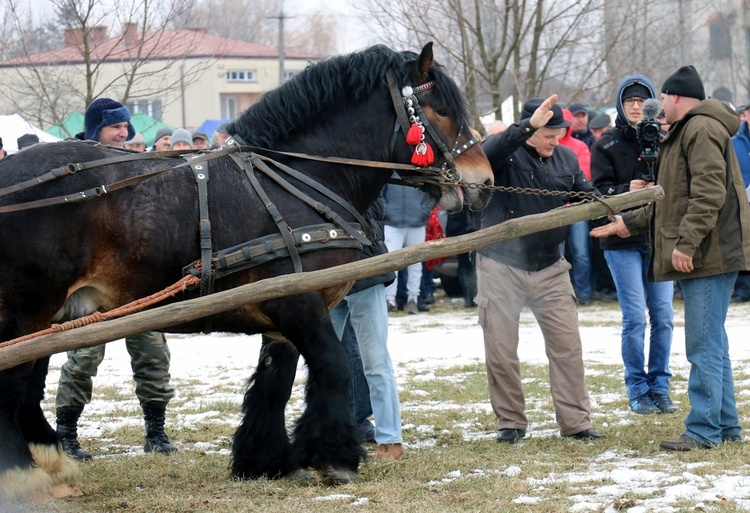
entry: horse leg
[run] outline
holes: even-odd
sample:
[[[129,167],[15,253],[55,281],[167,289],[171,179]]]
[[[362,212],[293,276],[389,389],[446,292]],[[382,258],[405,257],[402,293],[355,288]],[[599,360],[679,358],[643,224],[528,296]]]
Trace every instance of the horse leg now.
[[[19,500],[45,501],[52,499],[53,480],[46,471],[34,465],[34,459],[27,440],[24,436],[19,421],[21,406],[25,399],[34,363],[28,363],[0,372],[0,506],[7,502]]]
[[[288,476],[296,467],[291,457],[291,446],[284,421],[284,409],[290,397],[296,371],[299,355],[295,348],[279,334],[263,335],[263,342],[256,371],[250,379],[243,403],[243,419],[235,434],[233,443],[232,472],[234,477],[240,479],[257,478],[265,475],[272,478]]]
[[[49,356],[36,361],[32,370],[26,395],[20,409],[19,420],[22,434],[28,442],[35,464],[50,475],[53,485],[53,495],[58,498],[77,496],[81,496],[82,492],[77,485],[80,476],[80,472],[77,465],[62,449],[58,441],[57,433],[49,424],[44,416],[41,406],[43,397],[49,361]]]
[[[294,344],[305,359],[308,370],[308,379],[306,389],[306,407],[294,430],[293,457],[301,468],[310,467],[320,470],[329,478],[342,484],[355,480],[360,460],[366,455],[358,440],[354,423],[349,407],[349,389],[350,373],[346,354],[332,326],[327,306],[320,295],[309,294],[304,296],[305,300],[296,305],[287,299],[276,304],[282,308],[276,312],[283,315],[278,325],[280,331]]]

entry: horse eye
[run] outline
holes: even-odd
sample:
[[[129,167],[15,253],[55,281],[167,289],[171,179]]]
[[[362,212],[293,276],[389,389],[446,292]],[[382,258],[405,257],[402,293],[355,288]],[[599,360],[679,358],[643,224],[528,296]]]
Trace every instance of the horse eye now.
[[[449,116],[448,110],[445,108],[441,109],[435,110],[436,114],[444,118]]]

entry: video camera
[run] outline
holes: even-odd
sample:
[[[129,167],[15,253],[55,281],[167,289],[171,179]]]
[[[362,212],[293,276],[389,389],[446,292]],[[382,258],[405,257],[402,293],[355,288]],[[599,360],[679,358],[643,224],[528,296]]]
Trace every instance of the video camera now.
[[[655,181],[655,165],[659,151],[659,144],[661,137],[661,124],[655,119],[661,111],[661,103],[656,99],[651,98],[646,100],[643,105],[643,119],[636,124],[636,133],[639,146],[641,151],[639,160],[645,163],[647,171],[638,177],[648,183]]]

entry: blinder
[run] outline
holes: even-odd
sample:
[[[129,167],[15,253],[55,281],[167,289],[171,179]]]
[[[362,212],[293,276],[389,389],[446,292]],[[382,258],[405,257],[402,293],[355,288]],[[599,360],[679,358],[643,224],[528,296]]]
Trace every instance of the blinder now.
[[[472,134],[464,144],[459,147],[459,143],[466,125],[465,121],[461,122],[456,138],[450,151],[433,126],[425,115],[418,100],[417,95],[435,87],[435,81],[429,81],[414,87],[407,85],[399,91],[392,70],[387,70],[386,77],[397,118],[391,143],[390,153],[394,154],[398,133],[400,128],[406,138],[411,125],[416,124],[423,133],[419,143],[415,145],[415,151],[425,151],[419,146],[428,144],[424,141],[424,132],[428,133],[442,155],[444,161],[441,168],[444,177],[449,180],[460,180],[460,174],[455,165],[455,159],[475,144],[479,142],[479,138]]]

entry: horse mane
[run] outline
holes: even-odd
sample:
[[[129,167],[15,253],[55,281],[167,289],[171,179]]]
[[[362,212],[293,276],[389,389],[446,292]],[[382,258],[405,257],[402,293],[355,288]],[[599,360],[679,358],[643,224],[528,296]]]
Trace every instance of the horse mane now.
[[[364,50],[346,55],[329,57],[317,63],[313,63],[279,87],[263,95],[260,100],[239,116],[228,128],[229,133],[239,135],[248,145],[271,148],[275,142],[284,139],[297,128],[306,126],[320,119],[320,113],[332,109],[346,101],[360,102],[375,92],[387,90],[385,76],[387,69],[392,69],[397,83],[401,86],[409,83],[411,73],[414,69],[418,55],[410,51],[396,52],[383,45],[375,45]],[[469,123],[468,108],[458,88],[440,65],[434,65],[429,72],[436,85],[432,91],[438,101],[451,108],[455,123]]]

